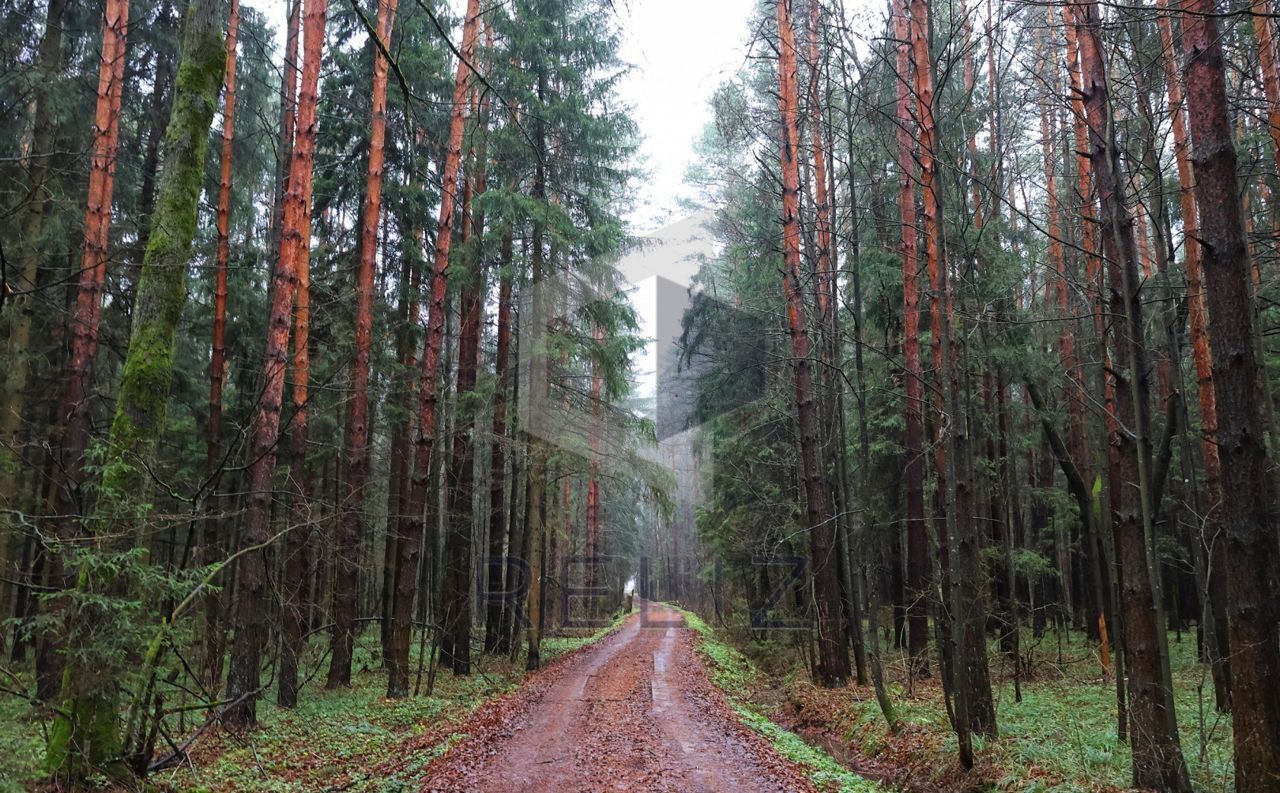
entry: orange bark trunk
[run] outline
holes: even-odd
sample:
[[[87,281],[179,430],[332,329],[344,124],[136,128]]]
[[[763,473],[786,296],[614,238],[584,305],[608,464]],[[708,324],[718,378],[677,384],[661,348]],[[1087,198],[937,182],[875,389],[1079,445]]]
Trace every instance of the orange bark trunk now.
[[[217,229],[215,296],[210,383],[208,442],[210,473],[216,468],[220,454],[219,429],[222,407],[221,395],[225,374],[225,339],[228,265],[229,261],[229,231],[236,80],[236,54],[239,17],[239,0],[231,0],[226,45],[225,85],[219,191],[216,223]]]
[[[806,322],[800,252],[797,64],[791,0],[777,0],[776,9],[779,34],[779,73],[781,124],[780,152],[782,177],[782,240],[785,264],[784,281],[795,383],[795,398],[800,437],[802,473],[812,569],[819,650],[816,679],[824,687],[838,687],[846,682],[851,672],[845,641],[834,558],[834,541],[825,476],[819,457],[820,451],[810,363],[810,345]]]
[[[1250,9],[1255,35],[1258,41],[1259,61],[1262,73],[1264,93],[1266,99],[1268,132],[1273,144],[1273,153],[1278,174],[1280,171],[1280,73],[1277,69],[1275,44],[1273,34],[1271,12],[1268,0],[1251,0]]]
[[[472,91],[471,109],[477,120],[472,129],[472,139],[480,138],[480,145],[468,152],[462,215],[463,262],[466,268],[459,299],[461,319],[458,336],[458,368],[448,496],[450,517],[447,528],[445,548],[443,637],[440,664],[450,666],[455,674],[464,675],[470,673],[471,582],[473,534],[474,446],[476,415],[472,404],[479,364],[485,278],[482,255],[484,213],[474,211],[475,199],[486,191],[484,142],[486,111]]]
[[[69,539],[76,533],[75,521],[82,508],[80,491],[84,474],[84,457],[90,441],[91,384],[98,339],[109,237],[125,59],[125,41],[129,11],[129,0],[107,0],[103,13],[103,32],[82,257],[74,314],[71,321],[71,342],[55,426],[56,446],[63,478],[52,485],[49,508],[58,538]],[[41,634],[37,662],[38,673],[37,696],[46,701],[56,694],[61,683],[63,662],[57,628]],[[71,586],[61,553],[49,553],[47,557],[46,583],[59,591]],[[67,606],[61,596],[48,604],[47,610],[55,614]]]
[[[239,0],[232,0],[227,28],[223,122],[218,205],[216,220],[217,234],[214,313],[213,317],[206,469],[212,487],[216,486],[222,464],[222,452],[220,440],[222,409],[222,393],[226,374],[225,337],[228,288],[229,230],[236,79],[236,69],[239,14]],[[205,596],[206,641],[203,673],[206,685],[214,692],[220,687],[223,649],[221,622],[221,599],[219,593],[211,592]],[[221,553],[218,533],[217,500],[211,493],[207,498],[199,560],[205,564],[213,563]]]
[[[280,98],[280,145],[277,162],[275,203],[273,207],[271,244],[278,248],[284,203],[284,198],[287,193],[295,133],[297,105],[298,62],[297,57],[302,0],[290,0],[289,11],[286,23],[286,40]]]
[[[1209,592],[1201,594],[1213,602],[1216,642],[1209,647],[1209,655],[1215,665],[1215,690],[1219,709],[1228,707],[1230,682],[1229,655],[1226,647],[1225,586],[1225,568],[1222,545],[1216,539],[1221,522],[1222,499],[1221,480],[1222,473],[1217,441],[1217,412],[1212,357],[1208,337],[1208,323],[1198,237],[1198,211],[1195,203],[1194,180],[1181,77],[1176,64],[1172,22],[1167,14],[1160,14],[1157,19],[1168,88],[1168,104],[1174,141],[1174,152],[1179,182],[1179,199],[1183,223],[1184,258],[1191,342],[1201,416],[1201,446],[1205,469],[1206,525],[1202,538],[1208,557]],[[1167,0],[1158,0],[1161,10],[1168,8]]]
[[[368,476],[369,454],[368,400],[374,283],[382,194],[386,125],[387,85],[389,63],[383,52],[388,48],[397,5],[396,0],[379,0],[376,27],[379,46],[375,46],[371,107],[370,145],[361,231],[360,260],[356,278],[356,306],[354,328],[354,354],[351,373],[351,398],[345,432],[344,485],[342,517],[337,539],[338,576],[335,582],[335,620],[334,649],[327,684],[330,688],[350,685],[359,567],[359,547],[365,532],[365,488]]]
[[[58,521],[68,531],[77,504],[83,472],[83,457],[90,439],[90,392],[102,307],[102,295],[105,278],[125,66],[125,51],[129,12],[129,0],[107,0],[103,14],[103,34],[94,124],[93,153],[90,167],[83,250],[74,315],[72,321],[72,338],[58,418],[62,425],[61,457],[67,480],[57,488],[53,514],[65,516]]]
[[[1277,647],[1276,570],[1280,563],[1273,481],[1265,440],[1268,421],[1260,398],[1266,369],[1258,357],[1249,281],[1250,255],[1245,235],[1237,166],[1225,80],[1225,65],[1217,19],[1218,5],[1212,0],[1185,0],[1182,24],[1187,55],[1184,70],[1201,245],[1217,401],[1218,447],[1221,458],[1228,591],[1227,614],[1233,676],[1244,683],[1231,689],[1236,793],[1262,793],[1280,788],[1280,651]],[[1259,36],[1260,44],[1270,47],[1270,37]]]
[[[296,705],[298,686],[298,666],[302,648],[309,567],[308,552],[309,527],[300,527],[285,538],[281,614],[281,654],[277,702],[282,708]],[[284,69],[281,88],[281,161],[284,171],[278,178],[282,192],[276,205],[276,232],[272,240],[279,249],[281,241],[280,230],[290,183],[297,115],[298,68],[297,53],[302,11],[300,0],[294,0],[289,10]],[[310,236],[308,227],[306,239]]]
[[[929,637],[927,602],[928,543],[924,518],[924,482],[925,478],[923,376],[919,334],[920,296],[915,197],[915,167],[911,87],[908,81],[911,68],[910,25],[906,0],[895,0],[893,15],[894,35],[897,40],[896,65],[896,89],[897,153],[899,189],[899,210],[902,232],[902,255],[904,302],[905,423],[904,464],[906,482],[907,550],[906,592],[908,620],[908,645],[914,674],[928,675],[927,657]]]
[[[282,216],[280,247],[275,269],[262,376],[262,388],[254,418],[249,497],[236,580],[236,633],[228,679],[228,697],[233,703],[224,714],[227,722],[248,727],[256,722],[256,701],[259,695],[261,655],[266,636],[266,601],[267,579],[263,546],[268,542],[274,474],[290,334],[290,317],[301,272],[307,268],[309,259],[312,170],[317,129],[317,95],[327,15],[327,0],[305,0],[303,13],[304,49],[297,116],[297,132],[292,152],[288,185]],[[286,600],[284,610],[299,608]]]
[[[816,2],[811,4],[808,18],[809,105],[814,168],[814,186],[816,225],[816,260],[818,320],[820,327],[826,328],[832,315],[835,291],[835,277],[832,267],[831,248],[832,230],[828,189],[827,167],[823,133],[824,128],[820,87],[820,71],[821,57],[819,44],[820,28],[820,5]]]
[[[424,517],[429,496],[431,462],[436,431],[437,395],[437,377],[446,321],[445,304],[448,281],[448,266],[457,205],[457,189],[463,137],[469,106],[468,97],[472,64],[477,40],[480,10],[479,0],[468,0],[463,29],[463,39],[453,92],[450,130],[442,172],[442,195],[436,236],[426,338],[424,344],[419,396],[419,415],[408,512],[402,528],[397,560],[397,587],[393,606],[388,697],[399,698],[407,695],[412,603],[416,585],[417,562],[425,526]]]

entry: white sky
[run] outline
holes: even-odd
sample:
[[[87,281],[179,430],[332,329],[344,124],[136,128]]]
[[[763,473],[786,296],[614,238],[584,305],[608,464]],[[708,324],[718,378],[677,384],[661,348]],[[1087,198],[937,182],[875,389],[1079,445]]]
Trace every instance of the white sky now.
[[[637,207],[632,219],[636,231],[651,231],[678,216],[677,199],[684,193],[683,176],[693,157],[693,146],[710,116],[707,103],[715,89],[743,66],[749,34],[749,19],[755,0],[621,0],[617,4],[623,39],[621,58],[634,67],[621,87],[622,98],[631,105],[643,138],[641,156],[646,175],[637,182]]]

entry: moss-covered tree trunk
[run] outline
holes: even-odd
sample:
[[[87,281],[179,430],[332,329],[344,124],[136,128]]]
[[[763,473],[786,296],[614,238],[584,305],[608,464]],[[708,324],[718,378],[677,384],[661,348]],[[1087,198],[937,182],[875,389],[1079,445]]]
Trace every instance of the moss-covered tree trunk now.
[[[172,381],[176,330],[187,297],[185,275],[189,266],[209,132],[223,75],[223,49],[218,0],[192,0],[186,19],[182,57],[175,85],[174,105],[166,132],[157,205],[137,290],[132,329],[106,455],[98,508],[90,528],[104,537],[140,537],[143,524],[137,517],[145,501],[156,445],[166,426],[166,405]],[[116,706],[124,659],[117,656],[97,659],[89,643],[104,627],[83,612],[72,620],[69,645],[77,651],[69,654],[61,691],[62,706],[49,735],[46,761],[49,771],[74,782],[96,768],[120,769],[120,742]],[[77,584],[82,592],[114,595],[126,582],[93,575],[83,568]]]

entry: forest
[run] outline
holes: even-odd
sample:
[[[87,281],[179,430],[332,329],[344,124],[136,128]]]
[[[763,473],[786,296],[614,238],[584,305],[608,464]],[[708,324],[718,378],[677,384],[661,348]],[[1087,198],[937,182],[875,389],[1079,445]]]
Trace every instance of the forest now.
[[[636,19],[646,5],[682,24],[670,0],[0,0],[0,790],[711,791],[1280,793],[1280,472],[1280,353],[1270,340],[1280,325],[1280,16],[1269,0],[888,0],[706,0],[742,34],[698,106],[654,108],[634,99]],[[686,152],[645,150],[665,112],[699,120]],[[690,82],[704,57],[658,35],[644,59],[687,59]],[[664,192],[655,173],[682,161],[679,193]],[[639,219],[642,204],[661,204],[663,222]]]

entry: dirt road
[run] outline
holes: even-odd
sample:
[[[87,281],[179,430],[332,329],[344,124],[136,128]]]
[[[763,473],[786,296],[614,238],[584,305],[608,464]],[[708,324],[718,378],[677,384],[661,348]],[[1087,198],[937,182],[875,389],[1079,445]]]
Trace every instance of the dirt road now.
[[[813,791],[813,785],[761,737],[740,724],[710,681],[694,646],[694,638],[677,611],[656,604],[642,603],[642,609],[611,636],[535,674],[518,692],[480,709],[468,726],[468,736],[428,768],[424,791],[715,791]]]

